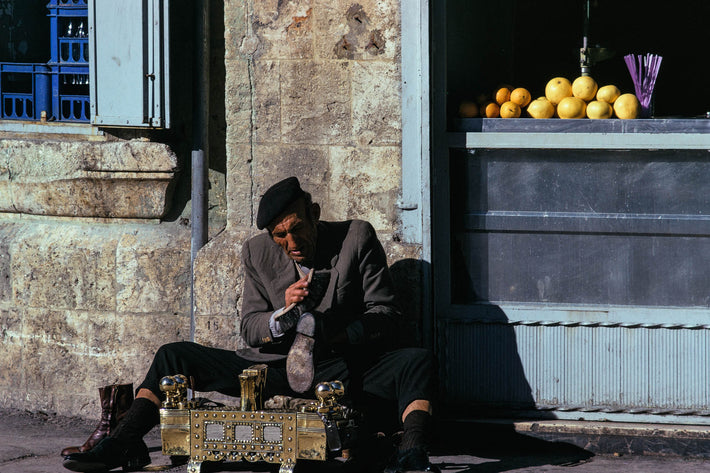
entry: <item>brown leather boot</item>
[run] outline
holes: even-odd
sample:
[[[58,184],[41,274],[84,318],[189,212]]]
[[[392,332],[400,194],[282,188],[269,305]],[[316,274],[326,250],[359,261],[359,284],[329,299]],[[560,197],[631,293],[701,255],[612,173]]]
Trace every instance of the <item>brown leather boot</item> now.
[[[100,399],[102,412],[99,423],[94,431],[82,446],[74,446],[65,448],[61,453],[62,457],[75,453],[81,453],[90,450],[101,440],[109,435],[118,424],[125,414],[133,402],[133,384],[123,384],[121,385],[111,385],[99,388]]]

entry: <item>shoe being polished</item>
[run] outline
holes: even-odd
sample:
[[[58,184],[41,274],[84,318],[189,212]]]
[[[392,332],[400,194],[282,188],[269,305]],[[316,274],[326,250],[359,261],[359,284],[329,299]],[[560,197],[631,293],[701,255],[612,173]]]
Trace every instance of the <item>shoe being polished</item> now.
[[[130,444],[126,444],[111,437],[106,437],[96,444],[96,446],[87,452],[75,453],[66,456],[63,462],[63,466],[71,471],[82,472],[104,472],[121,466],[124,472],[141,470],[145,466],[151,463],[148,449],[145,443],[141,440]]]
[[[409,449],[397,452],[389,466],[385,468],[384,473],[405,473],[426,472],[441,473],[439,468],[431,464],[427,453],[425,449],[421,447],[415,447]]]
[[[289,384],[294,391],[301,393],[306,392],[313,385],[314,374],[313,351],[315,343],[315,319],[313,315],[309,313],[305,313],[301,317],[296,327],[296,336],[288,354],[286,366],[287,372],[287,377]]]

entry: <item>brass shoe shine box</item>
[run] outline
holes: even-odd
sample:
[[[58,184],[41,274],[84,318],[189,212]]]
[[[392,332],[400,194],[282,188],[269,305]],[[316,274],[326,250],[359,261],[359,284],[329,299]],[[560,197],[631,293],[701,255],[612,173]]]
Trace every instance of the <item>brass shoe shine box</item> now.
[[[280,473],[292,473],[298,460],[311,460],[324,461],[333,456],[348,457],[348,442],[354,435],[355,424],[352,413],[338,404],[336,400],[344,394],[342,384],[338,381],[319,384],[316,388],[316,396],[319,401],[311,401],[296,408],[284,408],[264,409],[261,395],[266,380],[266,365],[257,365],[244,371],[240,376],[242,396],[238,407],[222,406],[198,406],[198,401],[187,401],[187,379],[181,375],[165,377],[161,382],[161,389],[167,396],[160,411],[162,450],[163,455],[188,457],[188,473],[199,473],[202,462],[246,460],[252,462],[261,461],[280,464]]]

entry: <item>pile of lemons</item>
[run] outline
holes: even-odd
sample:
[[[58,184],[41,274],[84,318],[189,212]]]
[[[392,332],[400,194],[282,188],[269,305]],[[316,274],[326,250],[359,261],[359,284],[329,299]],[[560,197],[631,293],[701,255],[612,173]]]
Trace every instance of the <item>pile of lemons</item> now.
[[[460,104],[459,117],[470,118],[480,116],[486,118],[519,118],[525,108],[528,116],[535,118],[551,118],[556,117],[564,119],[606,119],[614,117],[621,119],[631,119],[638,118],[640,111],[640,102],[633,93],[622,93],[616,85],[599,86],[591,76],[580,76],[572,82],[564,77],[555,77],[546,84],[545,95],[533,100],[529,91],[522,87],[514,88],[504,84],[495,90],[490,101],[486,95],[479,96],[477,102],[465,101]]]

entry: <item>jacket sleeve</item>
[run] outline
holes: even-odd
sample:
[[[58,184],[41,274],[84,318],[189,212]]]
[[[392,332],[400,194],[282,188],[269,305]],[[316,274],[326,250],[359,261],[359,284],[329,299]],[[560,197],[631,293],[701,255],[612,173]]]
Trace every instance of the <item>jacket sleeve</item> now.
[[[276,309],[272,305],[269,299],[267,291],[253,262],[250,244],[248,240],[244,245],[242,251],[242,261],[245,271],[245,278],[242,302],[241,334],[246,343],[252,347],[259,347],[274,341],[269,327],[269,321],[272,314]]]
[[[357,253],[359,273],[362,279],[362,287],[364,311],[359,320],[350,325],[346,328],[350,342],[354,344],[369,344],[390,343],[397,338],[400,327],[402,315],[397,305],[394,287],[388,267],[385,252],[373,228],[368,222],[364,222],[364,229],[359,234],[358,255]]]

